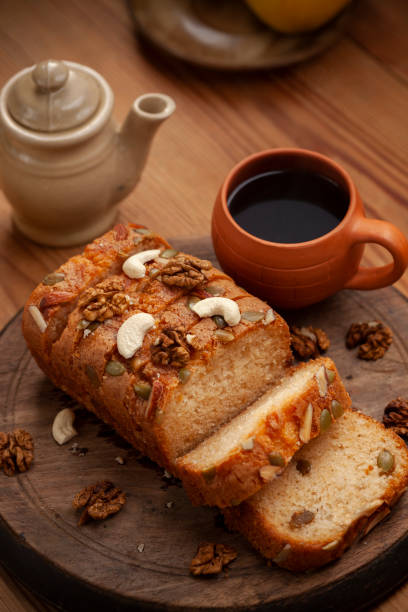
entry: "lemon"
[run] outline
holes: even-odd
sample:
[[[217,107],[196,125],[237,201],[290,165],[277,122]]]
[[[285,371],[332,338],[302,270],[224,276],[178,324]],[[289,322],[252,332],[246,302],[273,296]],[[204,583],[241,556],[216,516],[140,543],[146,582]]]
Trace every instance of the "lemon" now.
[[[260,19],[270,26],[279,31],[285,33],[293,33],[302,32],[315,29],[321,26],[332,18],[344,7],[351,1],[349,0],[246,0],[247,4]]]

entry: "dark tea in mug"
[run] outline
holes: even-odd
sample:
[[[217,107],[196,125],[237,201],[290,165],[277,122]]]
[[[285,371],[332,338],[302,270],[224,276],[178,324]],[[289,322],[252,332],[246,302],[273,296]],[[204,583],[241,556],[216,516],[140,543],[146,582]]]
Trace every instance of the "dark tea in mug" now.
[[[342,220],[347,212],[349,204],[349,195],[337,182],[323,175],[300,169],[284,169],[255,175],[237,186],[228,197],[228,207],[233,218],[243,229],[254,236],[270,242],[283,243],[298,243],[311,241],[333,230]]]

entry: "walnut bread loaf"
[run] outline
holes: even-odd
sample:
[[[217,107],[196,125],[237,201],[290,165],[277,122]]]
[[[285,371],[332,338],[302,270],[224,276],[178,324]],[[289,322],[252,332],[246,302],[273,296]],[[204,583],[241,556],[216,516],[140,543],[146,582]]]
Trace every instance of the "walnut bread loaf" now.
[[[173,473],[176,459],[190,450],[252,402],[283,376],[292,360],[288,327],[282,318],[265,303],[249,294],[208,262],[176,251],[161,237],[142,226],[120,224],[86,247],[82,255],[75,256],[46,278],[31,294],[23,313],[23,332],[27,343],[38,364],[54,383],[114,428],[134,446]]]
[[[327,431],[300,449],[282,475],[274,480],[238,507],[225,509],[224,514],[228,526],[241,532],[261,554],[285,568],[296,571],[303,571],[316,568],[338,558],[355,541],[366,534],[390,513],[390,509],[397,501],[408,485],[408,451],[403,441],[393,432],[371,418],[353,410],[348,410]]]
[[[205,504],[223,507],[236,505],[257,491],[265,484],[280,474],[298,449],[329,427],[332,421],[340,417],[346,409],[350,407],[351,401],[338,374],[335,364],[328,358],[320,358],[292,369],[277,386],[269,390],[245,410],[187,454],[177,461],[178,474],[191,500],[196,505]]]

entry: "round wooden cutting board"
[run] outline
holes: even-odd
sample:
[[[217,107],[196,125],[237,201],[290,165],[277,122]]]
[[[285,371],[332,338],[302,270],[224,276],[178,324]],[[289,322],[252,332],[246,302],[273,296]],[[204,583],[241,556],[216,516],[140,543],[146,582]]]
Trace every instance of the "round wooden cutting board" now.
[[[404,495],[388,519],[352,548],[338,561],[320,570],[302,575],[288,572],[267,564],[240,535],[227,532],[217,510],[192,507],[179,483],[164,476],[163,470],[140,456],[112,431],[53,386],[37,367],[24,343],[21,332],[21,315],[17,314],[3,331],[0,340],[0,432],[22,427],[32,433],[35,441],[35,461],[29,472],[9,478],[0,472],[0,561],[33,590],[64,610],[231,610],[357,610],[367,607],[406,578],[408,547],[408,495]],[[368,293],[345,291],[319,305],[287,315],[288,321],[323,327],[332,341],[328,354],[335,361],[357,408],[381,420],[385,404],[398,395],[408,397],[408,302],[396,290],[390,288]],[[109,479],[126,492],[128,500],[121,513],[104,522],[77,527],[78,517],[72,508],[72,498],[81,488],[102,479]],[[344,346],[345,333],[352,322],[379,319],[391,327],[395,340],[384,358],[376,362],[363,362]],[[201,541],[229,544],[240,553],[226,575],[201,579],[189,576],[189,563]],[[68,406],[76,410],[79,436],[65,446],[58,447],[51,435],[51,425],[57,411]],[[209,239],[177,242],[178,247],[202,257],[213,258]],[[73,453],[71,449],[75,441],[82,452]],[[114,459],[120,456],[126,461],[122,466]]]

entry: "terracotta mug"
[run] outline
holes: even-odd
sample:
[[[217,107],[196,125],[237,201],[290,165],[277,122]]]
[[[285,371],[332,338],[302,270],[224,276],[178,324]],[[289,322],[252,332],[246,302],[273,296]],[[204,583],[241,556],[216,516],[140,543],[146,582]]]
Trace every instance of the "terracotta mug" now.
[[[212,235],[215,252],[223,269],[248,290],[279,307],[288,308],[298,308],[318,302],[342,289],[377,289],[391,284],[400,278],[408,265],[408,242],[400,230],[388,222],[366,218],[362,202],[353,181],[345,170],[329,158],[315,152],[299,149],[273,149],[257,153],[243,160],[231,170],[220,189],[214,207],[212,219]],[[266,241],[250,234],[235,221],[230,212],[227,204],[229,196],[240,184],[252,177],[267,172],[288,169],[298,169],[320,174],[333,180],[348,194],[349,202],[346,214],[334,229],[310,241],[290,244]],[[386,248],[392,254],[393,262],[381,267],[360,267],[365,243],[376,243]]]

